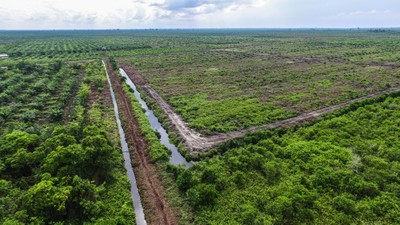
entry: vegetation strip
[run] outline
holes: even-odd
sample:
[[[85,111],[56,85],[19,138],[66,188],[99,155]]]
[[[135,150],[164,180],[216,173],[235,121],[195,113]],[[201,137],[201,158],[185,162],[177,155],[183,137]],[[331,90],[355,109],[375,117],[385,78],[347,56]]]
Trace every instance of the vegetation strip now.
[[[134,170],[136,175],[139,189],[142,199],[146,217],[146,221],[150,224],[177,224],[176,213],[165,200],[165,191],[161,184],[159,176],[154,165],[149,162],[149,155],[147,151],[147,144],[144,140],[144,138],[140,131],[139,125],[135,115],[133,114],[131,101],[124,91],[120,80],[111,66],[109,59],[105,59],[106,67],[112,84],[114,88],[117,101],[120,111],[121,117],[125,131],[126,137],[128,144],[131,148],[131,154],[133,161]]]

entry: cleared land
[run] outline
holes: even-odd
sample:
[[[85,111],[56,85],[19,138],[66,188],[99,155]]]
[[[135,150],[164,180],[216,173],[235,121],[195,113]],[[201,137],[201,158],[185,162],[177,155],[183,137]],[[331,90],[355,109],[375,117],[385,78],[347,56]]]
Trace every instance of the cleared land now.
[[[126,71],[128,71],[128,76],[134,81],[141,85],[142,89],[155,100],[167,116],[169,121],[173,126],[173,127],[183,139],[186,146],[192,153],[196,153],[203,152],[217,145],[232,139],[244,136],[249,133],[265,129],[270,129],[291,126],[320,117],[320,116],[349,105],[369,98],[374,98],[380,95],[394,93],[400,91],[400,88],[392,88],[388,90],[381,91],[331,106],[310,112],[301,114],[301,115],[288,119],[260,126],[251,127],[243,130],[230,132],[225,134],[219,134],[208,136],[204,136],[195,131],[187,126],[187,124],[182,120],[181,116],[175,113],[170,105],[164,101],[160,95],[152,88],[145,83],[137,74],[134,69],[125,66]]]
[[[393,87],[399,86],[400,68],[397,62],[400,56],[398,33],[346,32],[342,31],[322,32],[288,32],[240,33],[230,36],[214,35],[196,37],[190,46],[199,50],[189,52],[154,54],[118,58],[119,64],[135,67],[138,74],[143,79],[188,123],[189,127],[205,135],[228,132],[271,123],[344,102]],[[206,41],[216,43],[206,48],[201,44]],[[198,41],[202,38],[203,42]]]

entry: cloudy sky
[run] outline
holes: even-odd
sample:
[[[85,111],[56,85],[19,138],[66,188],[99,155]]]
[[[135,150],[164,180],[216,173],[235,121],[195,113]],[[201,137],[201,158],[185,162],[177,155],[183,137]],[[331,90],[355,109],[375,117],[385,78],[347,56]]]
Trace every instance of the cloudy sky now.
[[[127,29],[150,28],[282,28],[288,27],[292,28],[317,27],[327,28],[332,27],[400,27],[400,7],[399,0],[214,0],[113,0],[109,1],[99,0],[1,0],[0,7],[0,29],[112,29],[116,28]]]

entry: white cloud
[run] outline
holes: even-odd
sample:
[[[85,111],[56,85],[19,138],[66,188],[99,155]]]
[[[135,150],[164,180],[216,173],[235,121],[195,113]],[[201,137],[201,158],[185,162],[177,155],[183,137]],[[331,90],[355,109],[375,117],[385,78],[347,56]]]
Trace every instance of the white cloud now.
[[[164,28],[207,27],[344,27],[367,26],[399,26],[400,5],[394,0],[367,1],[363,0],[328,0],[324,1],[316,0],[235,0],[116,0],[111,1],[91,0],[2,0],[0,7],[0,29],[69,29],[92,28]]]
[[[378,10],[362,11],[358,10],[353,12],[347,13],[341,13],[338,15],[343,16],[359,16],[370,15],[385,14],[389,14],[393,11],[386,9],[388,10]]]

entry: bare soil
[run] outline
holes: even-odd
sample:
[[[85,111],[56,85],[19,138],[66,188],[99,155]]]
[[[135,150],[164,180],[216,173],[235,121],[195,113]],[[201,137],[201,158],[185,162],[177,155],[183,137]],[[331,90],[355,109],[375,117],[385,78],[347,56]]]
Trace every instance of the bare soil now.
[[[64,117],[66,122],[69,122],[71,118],[73,108],[73,104],[76,99],[77,94],[80,86],[82,82],[83,78],[85,74],[84,71],[81,70],[79,76],[77,80],[77,83],[76,88],[72,91],[71,96],[72,96],[68,102],[66,107],[64,111]]]
[[[113,107],[111,96],[109,90],[107,88],[103,88],[103,90],[101,94],[102,96],[102,104],[104,108],[104,110],[105,110],[109,109]],[[108,81],[106,80],[104,83],[104,87],[108,87],[105,85],[108,85]]]
[[[63,62],[73,64],[76,63],[83,63],[92,62],[97,60],[99,59],[87,59],[83,60],[72,60],[65,61]]]
[[[376,97],[380,95],[400,91],[400,87],[393,88],[383,91],[375,92],[375,93],[348,101],[335,105],[309,112],[303,113],[298,116],[284,120],[259,126],[251,127],[243,130],[230,132],[225,134],[216,134],[211,136],[205,137],[199,133],[188,127],[179,114],[176,114],[171,106],[152,88],[138,75],[134,68],[127,66],[121,66],[134,83],[140,85],[146,93],[156,101],[168,118],[173,127],[183,139],[184,143],[191,153],[198,153],[207,151],[210,148],[229,140],[244,136],[249,133],[265,129],[270,129],[282,127],[288,127],[308,121],[310,121],[323,115],[357,102],[367,99]]]
[[[90,93],[87,104],[88,108],[90,108],[93,104],[99,97],[99,94],[95,86],[93,85],[94,84],[90,85]]]
[[[165,192],[164,188],[161,184],[160,178],[157,172],[154,164],[150,163],[150,158],[148,153],[146,150],[148,146],[140,130],[140,127],[133,112],[131,102],[128,96],[123,90],[121,82],[119,78],[112,69],[112,68],[108,59],[105,60],[110,79],[114,89],[117,102],[124,130],[125,130],[126,140],[130,148],[130,152],[132,160],[133,167],[137,181],[138,186],[144,208],[145,217],[148,224],[167,225],[178,224],[178,220],[176,212],[169,204],[166,200]]]

